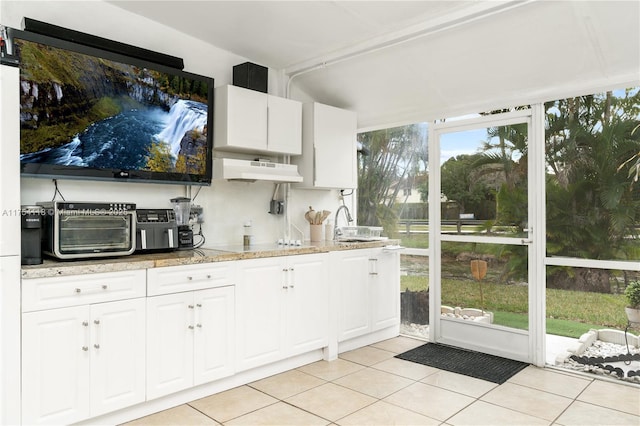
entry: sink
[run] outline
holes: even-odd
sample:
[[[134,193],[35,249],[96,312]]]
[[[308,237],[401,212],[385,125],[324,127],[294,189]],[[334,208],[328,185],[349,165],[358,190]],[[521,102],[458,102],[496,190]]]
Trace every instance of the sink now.
[[[387,237],[380,237],[383,227],[359,226],[346,226],[336,228],[336,236],[335,240],[341,242],[357,242],[380,241],[387,240]]]

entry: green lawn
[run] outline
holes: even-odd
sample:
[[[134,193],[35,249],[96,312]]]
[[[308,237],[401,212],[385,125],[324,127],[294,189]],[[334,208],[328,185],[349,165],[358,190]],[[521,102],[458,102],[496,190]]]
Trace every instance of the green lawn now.
[[[553,289],[547,289],[547,333],[571,337],[577,337],[592,328],[610,328],[623,330],[628,322],[624,310],[626,300],[623,295],[604,294]],[[528,305],[527,286],[499,284],[484,282],[483,287],[485,305],[484,309],[494,313],[494,323],[524,329],[528,328],[527,317]],[[478,283],[473,281],[444,279],[442,283],[443,305],[481,308]],[[414,291],[425,290],[428,285],[428,278],[423,276],[401,276],[401,289]]]

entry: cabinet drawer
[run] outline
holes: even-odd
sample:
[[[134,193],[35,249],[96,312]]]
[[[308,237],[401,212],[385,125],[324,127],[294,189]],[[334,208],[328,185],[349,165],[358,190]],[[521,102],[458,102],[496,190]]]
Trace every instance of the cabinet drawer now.
[[[46,278],[22,279],[22,311],[25,312],[95,303],[141,297],[146,296],[146,277],[145,270],[134,270],[130,271],[124,271]]]
[[[198,265],[192,265],[178,266],[155,268],[147,270],[147,292],[149,296],[153,296],[215,287],[226,286],[235,284],[235,262],[217,262]]]

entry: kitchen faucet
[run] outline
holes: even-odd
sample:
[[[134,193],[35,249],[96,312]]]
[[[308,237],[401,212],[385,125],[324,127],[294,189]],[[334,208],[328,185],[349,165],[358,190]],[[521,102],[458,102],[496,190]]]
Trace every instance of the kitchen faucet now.
[[[339,213],[343,210],[345,211],[345,215],[347,222],[347,227],[352,221],[353,223],[353,220],[350,213],[348,207],[344,204],[344,200],[342,205],[337,209],[335,216],[334,225],[335,226],[334,231],[334,241],[338,236],[342,235],[342,231],[339,229],[337,220],[338,220]]]

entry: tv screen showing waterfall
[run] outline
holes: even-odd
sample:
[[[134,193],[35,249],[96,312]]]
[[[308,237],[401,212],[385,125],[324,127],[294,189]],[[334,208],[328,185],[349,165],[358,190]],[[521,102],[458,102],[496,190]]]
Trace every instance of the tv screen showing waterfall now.
[[[26,32],[17,32],[13,42],[19,58],[20,78],[20,158],[22,175],[39,177],[129,181],[206,185],[210,184],[212,175],[213,93],[214,79],[65,41]]]

